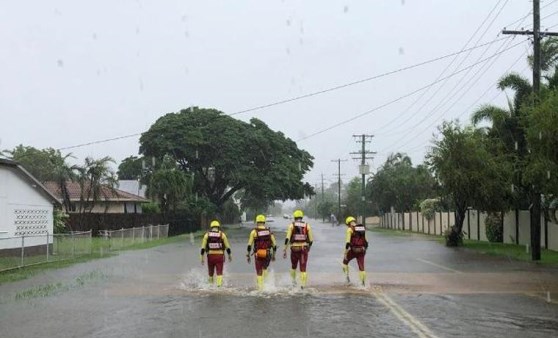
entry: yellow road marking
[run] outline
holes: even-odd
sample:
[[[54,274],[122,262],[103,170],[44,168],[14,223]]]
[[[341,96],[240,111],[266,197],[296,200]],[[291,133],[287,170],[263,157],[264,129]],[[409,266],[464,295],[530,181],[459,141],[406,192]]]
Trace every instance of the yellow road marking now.
[[[461,273],[463,272],[447,267],[443,266],[427,260],[419,258],[416,259],[416,260],[439,268],[454,272],[455,273]]]
[[[418,337],[423,338],[436,338],[437,336],[432,333],[428,328],[417,319],[401,307],[388,296],[381,291],[377,291],[372,293],[378,301],[388,308],[397,318],[411,329]]]

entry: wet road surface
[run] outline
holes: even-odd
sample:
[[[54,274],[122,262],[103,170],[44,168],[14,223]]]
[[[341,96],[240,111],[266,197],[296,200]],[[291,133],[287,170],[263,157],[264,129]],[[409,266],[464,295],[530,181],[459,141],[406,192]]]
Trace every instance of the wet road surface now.
[[[315,244],[310,252],[308,288],[301,290],[290,285],[289,260],[278,259],[272,263],[270,276],[263,292],[256,292],[254,266],[244,261],[248,229],[231,229],[228,233],[233,249],[233,262],[225,264],[225,288],[216,289],[206,284],[206,268],[199,263],[199,239],[138,251],[125,252],[117,256],[46,272],[23,281],[0,285],[0,337],[340,337],[451,337],[549,337],[558,335],[558,269],[477,254],[461,249],[450,249],[424,236],[395,236],[374,232],[367,234],[372,245],[367,255],[368,286],[346,285],[340,270],[345,229],[314,221],[312,225],[315,233]],[[275,227],[278,242],[283,243],[286,222],[277,221]],[[358,280],[355,261],[351,263],[351,280]]]

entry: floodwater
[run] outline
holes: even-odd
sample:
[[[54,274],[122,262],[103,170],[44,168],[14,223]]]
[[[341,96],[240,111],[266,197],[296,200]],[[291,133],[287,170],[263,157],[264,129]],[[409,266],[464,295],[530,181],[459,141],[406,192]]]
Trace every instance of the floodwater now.
[[[288,273],[290,262],[279,257],[271,266],[271,271],[263,292],[255,291],[255,268],[244,260],[248,229],[232,229],[228,232],[233,248],[233,262],[225,265],[225,287],[218,289],[206,284],[206,268],[199,263],[199,239],[143,250],[125,252],[117,256],[45,272],[23,281],[0,285],[0,337],[341,337],[450,337],[543,337],[558,336],[558,269],[472,253],[462,249],[450,249],[430,239],[419,236],[392,236],[375,232],[368,233],[371,247],[367,255],[368,286],[346,285],[341,270],[341,262],[345,229],[316,221],[312,223],[315,234],[315,244],[310,253],[308,269],[308,287],[303,290],[292,286]],[[283,243],[286,222],[278,221],[274,224],[278,242]],[[351,278],[357,282],[356,262],[351,262]]]

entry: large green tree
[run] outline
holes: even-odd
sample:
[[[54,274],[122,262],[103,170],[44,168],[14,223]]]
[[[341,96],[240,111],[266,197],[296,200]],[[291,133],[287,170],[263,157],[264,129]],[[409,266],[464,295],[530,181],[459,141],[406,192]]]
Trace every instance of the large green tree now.
[[[298,199],[314,193],[312,187],[307,183],[302,182],[303,176],[313,165],[313,157],[305,151],[298,148],[295,142],[286,137],[280,132],[273,131],[263,122],[254,118],[248,123],[232,118],[217,110],[192,107],[176,113],[169,113],[158,119],[140,138],[140,153],[146,156],[161,157],[168,153],[178,164],[180,169],[194,176],[194,190],[218,207],[222,206],[234,193],[242,189],[252,197],[267,201],[293,199]]]
[[[455,211],[455,223],[447,237],[446,245],[461,245],[462,230],[466,209],[470,206],[479,208],[489,204],[496,210],[502,210],[505,206],[505,200],[500,198],[508,191],[510,172],[507,161],[502,158],[493,155],[488,148],[485,134],[471,127],[462,127],[456,122],[444,122],[439,128],[440,134],[438,139],[434,140],[434,146],[427,155],[427,162],[441,185],[442,192],[452,200]]]
[[[376,174],[369,179],[367,186],[367,196],[380,211],[386,211],[393,207],[398,211],[407,211],[418,208],[420,201],[436,196],[436,182],[425,165],[413,166],[410,157],[401,153],[397,153],[389,155],[387,160],[378,170]]]
[[[130,156],[124,159],[123,159],[119,166],[118,165],[117,175],[120,180],[139,180],[142,176],[143,169],[142,162],[142,158],[135,156]]]

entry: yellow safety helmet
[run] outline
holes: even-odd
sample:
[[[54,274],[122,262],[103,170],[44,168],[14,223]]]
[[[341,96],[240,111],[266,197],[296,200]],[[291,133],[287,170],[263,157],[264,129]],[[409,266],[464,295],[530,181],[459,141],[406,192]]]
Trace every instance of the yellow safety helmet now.
[[[301,210],[295,210],[293,214],[293,216],[295,219],[299,218],[303,218],[304,216],[303,211]]]
[[[266,222],[266,218],[265,215],[261,214],[256,216],[256,223],[264,223]]]
[[[352,222],[354,222],[352,221],[356,222],[356,219],[352,216],[348,216],[345,221],[346,225],[348,225]]]
[[[214,220],[210,223],[210,227],[220,227],[220,222],[216,220]]]

